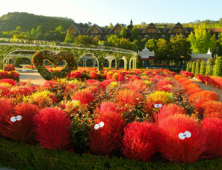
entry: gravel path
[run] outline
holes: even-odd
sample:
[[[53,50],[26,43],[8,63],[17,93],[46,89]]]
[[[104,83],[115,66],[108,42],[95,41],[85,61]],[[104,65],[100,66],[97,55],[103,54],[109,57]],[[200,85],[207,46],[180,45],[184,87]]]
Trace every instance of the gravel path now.
[[[42,85],[45,81],[42,77],[37,71],[33,70],[27,70],[25,73],[22,68],[15,68],[17,72],[18,71],[20,75],[20,81],[26,81],[30,80],[32,84],[37,85]]]
[[[198,81],[194,79],[190,79],[190,80],[199,85],[200,85],[200,89],[201,88],[204,90],[213,91],[217,93],[220,97],[220,100],[218,101],[222,102],[222,89],[219,89],[210,85],[207,85],[201,82],[198,82]]]

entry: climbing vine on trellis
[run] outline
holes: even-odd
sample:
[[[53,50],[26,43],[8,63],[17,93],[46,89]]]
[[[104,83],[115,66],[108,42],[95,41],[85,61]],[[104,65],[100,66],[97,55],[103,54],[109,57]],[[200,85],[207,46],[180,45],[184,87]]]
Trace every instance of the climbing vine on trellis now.
[[[0,59],[1,57],[3,58],[7,56],[10,52],[17,50],[34,50],[38,51],[42,50],[59,51],[64,51],[71,52],[76,62],[75,63],[75,67],[72,69],[77,69],[78,65],[78,62],[80,58],[81,57],[85,54],[91,54],[96,57],[99,62],[98,65],[99,70],[102,70],[103,68],[104,61],[106,56],[111,55],[112,57],[113,55],[116,60],[117,70],[119,66],[119,63],[122,57],[125,56],[127,61],[127,70],[129,67],[129,61],[131,57],[135,57],[136,55],[137,54],[132,54],[120,52],[111,51],[103,51],[99,49],[84,49],[72,48],[62,47],[59,49],[58,47],[42,46],[25,46],[19,45],[21,46],[15,45],[0,45]]]

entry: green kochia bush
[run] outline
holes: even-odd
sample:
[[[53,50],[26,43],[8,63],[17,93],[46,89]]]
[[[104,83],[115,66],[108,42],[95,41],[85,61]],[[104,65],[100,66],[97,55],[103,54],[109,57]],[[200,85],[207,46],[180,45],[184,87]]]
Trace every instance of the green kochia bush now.
[[[192,63],[192,68],[191,72],[194,74],[195,74],[196,64],[196,62],[194,60]]]
[[[205,61],[203,59],[201,62],[200,69],[200,73],[201,75],[205,75],[206,65]]]
[[[212,75],[213,74],[213,70],[214,62],[212,58],[209,58],[207,62],[206,70],[205,75],[207,76],[208,75]]]
[[[135,161],[114,157],[106,157],[91,155],[85,153],[80,156],[73,152],[69,153],[66,151],[58,151],[46,149],[43,149],[36,145],[27,145],[23,143],[19,143],[8,141],[4,139],[0,139],[0,165],[4,166],[11,167],[18,169],[41,170],[59,170],[63,169],[68,170],[85,170],[85,169],[89,170],[93,169],[100,170],[108,169],[113,170],[115,169],[120,170],[186,170],[218,170],[222,169],[222,159],[210,160],[204,160],[196,162],[192,164],[169,163],[155,162],[157,163],[145,162],[147,163]]]
[[[198,75],[200,72],[200,61],[198,59],[196,62],[195,75]]]
[[[218,76],[222,77],[222,57],[218,57],[215,62],[215,65],[213,71],[213,76]]]

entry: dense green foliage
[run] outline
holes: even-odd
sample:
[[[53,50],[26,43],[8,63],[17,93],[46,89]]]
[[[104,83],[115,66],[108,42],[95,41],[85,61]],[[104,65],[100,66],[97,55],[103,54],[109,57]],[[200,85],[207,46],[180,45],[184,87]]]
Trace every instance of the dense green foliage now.
[[[64,42],[69,42],[70,43],[74,42],[73,36],[71,34],[69,30],[68,29]]]
[[[194,53],[201,53],[199,54],[207,53],[208,49],[210,49],[212,53],[216,46],[216,41],[215,36],[213,36],[211,37],[210,31],[208,31],[207,32],[206,27],[204,24],[197,27],[195,27],[194,32],[196,33],[191,32],[191,33],[188,38],[191,43],[191,47]]]
[[[192,69],[191,71],[194,75],[195,73],[196,65],[196,61],[193,61],[192,64]]]
[[[0,139],[0,164],[3,166],[12,167],[18,169],[40,170],[44,169],[45,170],[59,170],[64,169],[68,170],[79,169],[95,169],[100,170],[105,169],[120,170],[139,170],[143,169],[150,170],[203,170],[215,170],[222,169],[222,159],[212,160],[203,160],[190,164],[173,163],[149,162],[143,163],[145,162],[134,161],[121,158],[113,157],[105,157],[93,155],[89,155],[86,153],[82,154],[81,156],[73,152],[70,153],[66,151],[57,151],[49,149],[43,149],[36,145],[28,145],[23,143],[19,143],[8,141],[4,139]]]
[[[32,39],[53,41],[59,41],[63,42],[65,37],[65,31],[73,24],[77,25],[83,28],[89,28],[89,25],[80,23],[78,24],[74,22],[74,20],[66,18],[58,17],[52,17],[42,16],[21,12],[23,13],[17,12],[12,12],[14,13],[9,13],[4,15],[0,17],[0,37],[6,38],[23,39]]]
[[[32,28],[36,28],[41,25],[42,27],[41,29],[43,34],[44,33],[48,32],[51,30],[55,30],[55,28],[61,25],[64,29],[65,30],[66,30],[71,26],[69,25],[75,24],[83,28],[89,28],[89,26],[86,22],[86,24],[79,23],[81,24],[74,23],[76,22],[72,19],[59,17],[52,17],[36,15],[28,13],[22,12],[13,12],[4,15],[0,17],[0,24],[1,22],[0,28],[0,32],[3,31],[12,31],[17,29],[15,28],[19,26],[21,31],[25,31],[24,32],[32,30]]]
[[[19,65],[22,64],[23,64],[23,59],[21,58],[17,58],[16,57],[14,66],[17,67],[21,68],[22,66]]]
[[[193,75],[197,75],[200,74],[200,61],[198,59],[196,62],[195,74]]]
[[[222,77],[222,57],[217,57],[217,59],[215,61],[215,65],[213,71],[213,76],[218,76]]]
[[[204,60],[202,60],[200,66],[200,73],[201,75],[205,75],[206,68],[206,64]]]
[[[206,70],[205,75],[213,75],[213,72],[214,62],[212,58],[209,58],[207,62]]]

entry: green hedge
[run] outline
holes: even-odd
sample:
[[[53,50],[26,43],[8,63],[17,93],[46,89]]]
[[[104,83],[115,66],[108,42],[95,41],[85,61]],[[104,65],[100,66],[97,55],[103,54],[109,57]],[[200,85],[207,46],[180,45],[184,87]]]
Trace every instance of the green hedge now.
[[[205,74],[206,68],[206,64],[204,60],[201,61],[200,70],[200,74],[204,76]]]
[[[200,74],[200,60],[198,60],[196,61],[195,74],[193,75],[197,75]]]
[[[194,74],[195,74],[196,64],[196,62],[194,60],[192,63],[192,68],[191,72]]]
[[[202,160],[192,164],[167,163],[157,162],[153,163],[149,162],[145,163],[143,162],[133,161],[121,158],[113,157],[105,157],[92,155],[88,155],[87,153],[82,154],[81,156],[73,152],[69,153],[66,151],[56,151],[47,149],[43,149],[36,145],[28,145],[23,143],[19,143],[8,141],[4,139],[0,139],[0,165],[19,169],[28,170],[76,170],[92,170],[90,169],[101,170],[107,169],[114,170],[175,170],[217,170],[222,169],[222,159],[212,160]]]
[[[23,67],[19,65],[22,64],[23,64],[23,59],[21,58],[16,58],[15,61],[14,67],[18,67],[21,68]]]
[[[218,76],[222,77],[222,57],[217,57],[216,62],[215,60],[215,65],[213,71],[213,76]]]
[[[205,74],[206,76],[209,75],[213,75],[213,72],[214,62],[212,58],[209,58],[207,62],[206,70]]]

